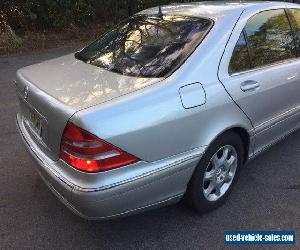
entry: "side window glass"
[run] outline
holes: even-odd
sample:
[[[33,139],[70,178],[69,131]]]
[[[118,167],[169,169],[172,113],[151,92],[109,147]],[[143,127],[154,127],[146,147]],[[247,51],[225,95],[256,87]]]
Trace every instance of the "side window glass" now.
[[[247,44],[244,35],[243,31],[240,35],[240,36],[235,47],[230,61],[229,68],[229,72],[230,74],[239,72],[247,70],[251,68],[249,55],[247,47]]]
[[[264,11],[257,14],[248,20],[245,29],[248,38],[250,50],[251,51],[253,67],[256,67],[273,63],[279,61],[295,57],[294,52],[294,43],[288,19],[284,10],[285,9],[274,10]]]
[[[289,15],[294,32],[296,45],[297,47],[297,54],[299,57],[300,53],[300,10],[298,9],[290,9],[289,11]]]

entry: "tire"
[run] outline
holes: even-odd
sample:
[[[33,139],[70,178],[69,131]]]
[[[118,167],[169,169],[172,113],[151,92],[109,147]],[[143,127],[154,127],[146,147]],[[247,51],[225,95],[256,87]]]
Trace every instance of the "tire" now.
[[[201,159],[188,185],[185,197],[185,199],[189,206],[196,211],[201,214],[209,212],[221,206],[226,201],[238,179],[241,168],[244,162],[245,152],[243,141],[237,133],[230,131],[219,136],[209,147]]]

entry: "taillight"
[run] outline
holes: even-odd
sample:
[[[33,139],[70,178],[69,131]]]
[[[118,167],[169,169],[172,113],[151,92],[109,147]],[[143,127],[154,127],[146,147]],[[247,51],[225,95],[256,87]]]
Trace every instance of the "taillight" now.
[[[68,123],[64,131],[61,142],[61,148],[60,155],[61,159],[73,167],[79,170],[87,172],[98,172],[112,169],[127,165],[138,161],[139,159],[136,157],[107,142],[84,130],[78,127],[72,123]]]

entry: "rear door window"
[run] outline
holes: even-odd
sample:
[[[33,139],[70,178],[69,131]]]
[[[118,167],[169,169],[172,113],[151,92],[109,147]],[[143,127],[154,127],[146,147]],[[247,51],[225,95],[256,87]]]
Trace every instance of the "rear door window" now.
[[[295,47],[293,38],[291,30],[287,16],[284,9],[279,9],[275,10],[264,11],[259,13],[250,18],[247,23],[245,29],[247,36],[250,50],[252,58],[252,63],[253,67],[257,67],[270,64],[295,57],[294,48]]]

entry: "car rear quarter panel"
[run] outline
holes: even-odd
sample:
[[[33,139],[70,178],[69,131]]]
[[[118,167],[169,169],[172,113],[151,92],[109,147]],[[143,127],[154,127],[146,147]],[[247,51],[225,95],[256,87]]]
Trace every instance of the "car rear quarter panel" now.
[[[208,145],[220,134],[228,129],[235,127],[242,127],[251,134],[252,128],[250,121],[231,99],[218,79],[217,75],[219,63],[228,39],[235,24],[241,13],[237,13],[233,16],[214,19],[214,26],[205,39],[183,65],[172,75],[159,83],[136,92],[98,106],[77,112],[71,119],[71,121],[107,141],[146,161],[155,161],[199,147]],[[182,105],[179,93],[179,87],[200,81],[206,93],[206,101],[205,105],[189,109],[185,109]]]

